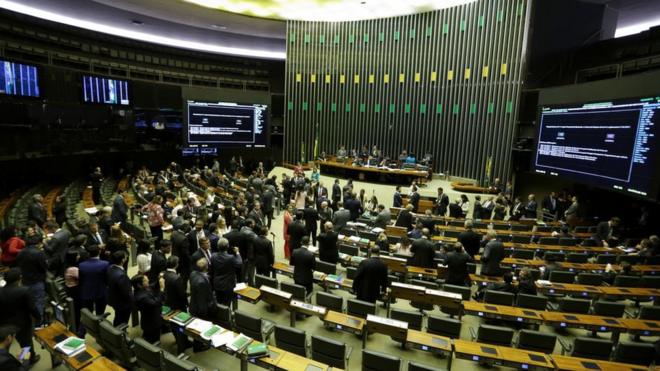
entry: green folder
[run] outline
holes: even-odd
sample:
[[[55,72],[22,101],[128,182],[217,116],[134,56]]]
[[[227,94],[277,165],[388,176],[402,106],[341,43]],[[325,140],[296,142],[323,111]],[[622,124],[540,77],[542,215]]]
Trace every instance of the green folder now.
[[[181,312],[176,315],[172,318],[181,323],[185,323],[190,320],[192,316],[189,313],[185,312]]]
[[[164,315],[165,315],[171,312],[173,310],[168,306],[162,306],[161,309],[161,314]]]
[[[76,349],[83,345],[84,345],[84,340],[78,338],[72,337],[63,344],[62,346],[66,348],[72,349]]]
[[[222,330],[222,328],[218,326],[215,325],[213,326],[202,334],[202,337],[208,339],[209,339],[215,334]]]
[[[252,357],[268,355],[268,349],[266,345],[262,343],[258,343],[260,344],[252,344],[247,347],[247,356]]]
[[[239,351],[252,341],[252,339],[244,335],[238,335],[230,344],[231,348],[235,349]]]
[[[342,276],[338,275],[329,274],[328,276],[327,274],[327,279],[336,282],[341,282],[342,280]]]

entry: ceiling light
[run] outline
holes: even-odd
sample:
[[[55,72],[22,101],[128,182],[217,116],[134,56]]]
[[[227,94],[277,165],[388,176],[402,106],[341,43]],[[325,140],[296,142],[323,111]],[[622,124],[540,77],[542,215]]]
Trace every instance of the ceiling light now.
[[[623,37],[643,32],[653,27],[660,25],[660,18],[652,21],[645,22],[631,25],[625,27],[617,28],[615,32],[615,38]]]
[[[107,34],[163,45],[180,48],[220,54],[226,54],[250,57],[284,60],[286,57],[286,53],[255,49],[232,47],[185,39],[163,36],[155,34],[107,25],[92,21],[83,20],[21,4],[17,1],[0,0],[0,8],[46,20]]]

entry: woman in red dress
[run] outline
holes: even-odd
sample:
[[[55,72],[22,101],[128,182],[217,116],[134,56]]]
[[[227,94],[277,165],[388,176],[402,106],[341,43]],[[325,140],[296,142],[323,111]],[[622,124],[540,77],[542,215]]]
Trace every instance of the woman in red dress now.
[[[286,206],[284,213],[283,231],[284,243],[284,254],[286,259],[289,259],[291,254],[290,245],[290,237],[288,233],[288,225],[292,222],[293,216],[293,208],[290,204]]]

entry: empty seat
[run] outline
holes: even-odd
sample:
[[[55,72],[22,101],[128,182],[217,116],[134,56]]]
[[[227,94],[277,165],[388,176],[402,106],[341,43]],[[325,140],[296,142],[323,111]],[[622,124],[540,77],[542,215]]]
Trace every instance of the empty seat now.
[[[434,334],[443,336],[451,338],[460,338],[461,327],[462,325],[461,321],[457,319],[448,318],[444,317],[440,317],[429,315],[427,323],[427,332]]]
[[[314,335],[311,340],[311,354],[313,360],[324,363],[332,367],[343,369],[348,369],[348,362],[352,348],[343,343],[323,337]]]
[[[559,245],[559,238],[555,237],[540,237],[538,243],[541,245]]]
[[[641,277],[639,276],[634,276],[620,275],[620,274],[615,277],[613,284],[613,286],[622,287],[641,287]]]
[[[531,260],[534,259],[535,253],[535,251],[530,249],[514,249],[511,256],[512,258],[519,259]]]
[[[317,260],[316,263],[316,270],[327,274],[331,274],[335,275],[337,267],[336,264],[321,261]]]
[[[232,313],[231,309],[227,305],[217,304],[217,323],[221,326],[228,329],[233,328]]]
[[[303,286],[293,283],[285,282],[280,283],[281,290],[292,294],[292,298],[303,301],[307,301],[308,295],[311,295],[311,293],[307,293],[306,288]]]
[[[613,342],[609,340],[585,337],[576,337],[573,344],[571,355],[575,357],[599,359],[602,360],[608,360],[612,352]]]
[[[509,328],[497,326],[487,325],[483,324],[479,326],[476,335],[471,327],[470,329],[473,340],[485,343],[497,345],[507,346],[511,346],[512,338],[513,340],[514,331]]]
[[[277,325],[276,324],[274,332],[275,341],[277,347],[304,357],[307,357],[306,346],[306,332],[295,328]]]
[[[142,338],[136,337],[134,340],[134,350],[136,358],[137,364],[141,369],[148,371],[160,371],[161,367],[160,363],[161,361],[161,354],[162,350],[158,347],[148,342]]]
[[[511,226],[511,230],[514,231],[530,231],[532,230],[532,226],[531,225],[523,224],[512,224]]]
[[[643,275],[645,276],[642,276],[642,287],[651,288],[657,289],[660,288],[660,276],[647,275]]]
[[[339,312],[343,312],[343,297],[323,292],[316,292],[316,305],[322,306],[334,311]]]
[[[274,324],[261,318],[250,315],[237,309],[234,313],[235,324],[237,331],[243,333],[248,336],[266,344],[274,328]]]
[[[518,307],[536,310],[545,310],[548,302],[548,298],[544,296],[536,295],[518,294],[516,304]]]
[[[560,262],[564,261],[566,256],[564,253],[555,251],[546,251],[544,254],[544,258],[547,260],[551,260],[553,261]]]
[[[575,233],[588,233],[589,231],[589,227],[585,226],[576,226],[574,230]]]
[[[423,317],[421,313],[412,311],[408,311],[400,309],[393,308],[391,311],[390,316],[393,319],[409,323],[408,324],[408,328],[422,331],[421,330]]]
[[[521,244],[527,244],[531,242],[531,238],[530,236],[518,235],[513,235],[511,241],[511,242]]]
[[[346,270],[346,278],[351,279],[351,280],[355,278],[357,272],[357,268],[355,267],[347,267]]]
[[[362,371],[397,371],[401,369],[401,359],[390,355],[378,352],[363,349],[362,354]]]
[[[128,338],[125,332],[117,328],[113,327],[111,323],[107,321],[101,321],[99,326],[100,336],[105,350],[111,353],[122,365],[129,366],[135,362],[135,356],[132,343]]]
[[[640,319],[652,320],[656,321],[660,320],[660,306],[641,306],[640,309],[638,317]]]
[[[655,360],[655,349],[653,345],[648,343],[643,343],[619,342],[614,353],[614,361],[624,363],[648,366]]]
[[[518,348],[528,350],[546,353],[547,354],[552,354],[555,347],[556,341],[556,336],[551,334],[538,331],[524,329],[520,331],[518,339]]]
[[[580,299],[570,298],[564,297],[559,300],[559,310],[563,312],[571,313],[586,314],[589,312],[591,304],[590,300],[584,299]]]
[[[643,262],[645,258],[643,256],[635,255],[619,255],[617,258],[618,263],[628,262],[632,265],[634,265],[639,264]]]
[[[86,332],[94,338],[99,345],[105,349],[106,347],[100,337],[100,324],[102,317],[97,316],[90,311],[86,308],[81,308],[81,316],[80,323],[84,328]]]
[[[566,271],[559,271],[555,270],[551,272],[550,273],[549,280],[554,283],[567,283],[571,284],[575,282],[575,278],[576,274],[574,272]]]
[[[575,238],[567,237],[562,237],[560,238],[559,239],[559,245],[562,246],[575,246],[578,244],[579,240]]]
[[[503,224],[495,223],[493,225],[493,229],[497,231],[506,230],[510,230],[511,228],[511,226],[507,224]]]
[[[588,262],[589,254],[585,253],[569,253],[567,256],[567,261],[573,263],[586,263]]]
[[[598,254],[596,258],[596,263],[599,264],[612,264],[616,263],[617,257],[616,255],[610,254]]]
[[[161,358],[161,369],[164,371],[196,371],[201,369],[201,368],[184,358],[180,358],[166,352],[163,352]]]
[[[624,313],[625,309],[625,304],[615,302],[599,300],[593,304],[592,314],[601,316],[616,317],[622,317]]]
[[[486,303],[500,305],[512,306],[515,299],[515,295],[511,293],[507,292],[499,291],[487,290],[485,291],[484,302]]]
[[[347,314],[348,314],[364,318],[366,318],[368,314],[376,315],[376,304],[356,299],[347,299]]]
[[[276,278],[269,277],[263,275],[255,274],[255,286],[258,288],[262,286],[262,285],[273,288],[278,289],[278,282]]]
[[[599,286],[602,285],[603,280],[603,276],[599,274],[591,273],[579,273],[577,276],[577,283],[583,285]]]

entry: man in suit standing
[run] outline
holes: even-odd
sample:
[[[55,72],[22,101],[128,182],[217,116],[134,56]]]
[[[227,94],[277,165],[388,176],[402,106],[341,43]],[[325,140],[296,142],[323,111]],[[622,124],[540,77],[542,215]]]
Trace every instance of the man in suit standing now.
[[[443,188],[439,187],[437,190],[438,193],[434,209],[434,213],[437,215],[443,216],[446,214],[449,203],[449,197],[444,193]]]
[[[410,250],[413,255],[412,260],[412,265],[419,267],[424,267],[433,268],[438,265],[434,262],[435,254],[435,249],[434,244],[431,240],[431,235],[429,230],[423,227],[422,232],[422,237],[417,239],[413,242]]]
[[[130,279],[124,270],[123,266],[127,259],[127,254],[120,250],[113,253],[111,258],[112,265],[110,265],[107,270],[108,294],[108,303],[114,310],[115,314],[113,322],[113,326],[117,327],[123,324],[127,324],[130,316],[133,303],[133,293]]]
[[[332,223],[336,232],[340,231],[341,229],[345,227],[350,219],[350,211],[343,208],[343,202],[339,201],[337,204],[338,209],[335,212],[332,218]]]
[[[450,204],[448,208],[449,210],[449,217],[454,218],[462,218],[462,209],[460,204],[460,200],[456,200],[456,201]]]
[[[494,197],[491,196],[483,203],[481,211],[481,219],[486,220],[490,220],[492,217],[492,213],[495,207]]]
[[[338,239],[338,234],[334,231],[332,222],[327,222],[323,225],[324,231],[318,236],[319,246],[319,256],[320,260],[326,262],[334,264],[338,263],[339,260],[337,243]]]
[[[67,229],[62,229],[55,221],[49,221],[44,224],[44,230],[47,236],[48,236],[44,248],[48,258],[49,269],[57,276],[63,275],[64,264],[64,260],[71,234]]]
[[[397,208],[401,208],[403,206],[403,202],[401,192],[401,188],[400,186],[396,186],[395,192],[393,196],[393,207]]]
[[[525,218],[532,219],[537,219],[537,203],[535,199],[535,195],[531,193],[528,197],[528,201],[526,205],[525,206],[525,210],[524,212]]]
[[[514,204],[511,208],[509,212],[510,216],[510,220],[518,221],[524,214],[523,205],[521,200],[519,196],[514,199]]]
[[[20,251],[16,259],[16,266],[20,269],[22,276],[22,285],[28,288],[31,294],[38,311],[43,319],[46,294],[45,291],[45,283],[48,268],[46,255],[42,249],[42,243],[38,236],[33,236],[33,239],[29,237],[26,240],[26,247]]]
[[[301,247],[301,242],[306,233],[305,225],[303,219],[304,214],[303,211],[297,211],[295,215],[294,221],[290,223],[288,229],[288,233],[290,237],[290,242],[292,251],[295,251],[296,249]]]
[[[92,312],[98,315],[104,314],[107,301],[107,271],[109,262],[99,259],[99,249],[95,246],[91,246],[86,250],[89,252],[90,258],[84,261],[79,264],[79,282],[82,307],[88,309]]]
[[[222,238],[218,241],[218,253],[213,254],[211,261],[211,271],[213,275],[212,285],[214,289],[218,303],[225,305],[230,306],[235,296],[233,290],[236,285],[236,271],[242,268],[243,262],[240,251],[237,247],[233,246],[230,254],[229,240]]]
[[[150,269],[148,273],[147,273],[149,280],[152,284],[157,282],[159,275],[166,270],[168,257],[172,254],[172,242],[169,240],[160,240],[160,250],[153,251],[151,258]]]
[[[338,205],[341,201],[341,194],[342,194],[338,179],[335,179],[332,189],[332,197],[331,195],[332,201],[332,207],[335,212],[338,208]]]
[[[118,189],[117,194],[113,202],[112,213],[111,217],[114,223],[121,223],[122,227],[126,223],[128,216],[128,206],[125,201],[124,196],[125,190],[121,189]]]
[[[354,279],[352,288],[358,300],[374,303],[386,292],[389,285],[388,280],[388,269],[384,262],[379,257],[379,247],[370,247],[370,257],[362,261],[359,265]]]
[[[131,279],[131,283],[135,291],[135,305],[140,313],[140,325],[143,332],[141,337],[148,342],[153,343],[160,340],[162,321],[161,317],[162,299],[159,293],[164,291],[164,282],[161,276],[156,283],[150,283],[148,277],[139,273]],[[153,290],[154,285],[159,289]]]
[[[272,186],[267,185],[261,196],[261,204],[263,207],[263,211],[265,215],[267,222],[268,229],[270,229],[274,211],[273,206],[273,202],[276,193]]]
[[[318,225],[319,215],[317,211],[314,207],[313,199],[308,198],[306,202],[306,206],[303,211],[305,223],[306,236],[311,236],[312,244],[316,245]]]
[[[106,232],[100,229],[98,223],[93,219],[89,222],[88,231],[86,232],[87,240],[87,246],[92,245],[97,245],[101,250],[104,249],[106,244],[108,240],[108,236]]]
[[[206,259],[208,263],[211,268],[210,271],[212,275],[213,270],[211,266],[211,254],[210,243],[209,238],[203,237],[199,239],[199,249],[194,252],[191,256],[192,261],[195,262],[201,258]],[[195,266],[193,266],[192,269],[195,269]]]
[[[411,188],[412,191],[409,198],[409,202],[413,207],[412,213],[417,213],[419,209],[419,206],[420,196],[418,192],[418,189],[416,185],[413,185]]]
[[[272,266],[274,263],[274,254],[272,242],[267,237],[268,229],[267,227],[263,227],[258,230],[258,237],[254,239],[252,243],[253,249],[253,259],[256,271],[256,273],[261,275],[270,276],[272,272]]]
[[[473,261],[472,257],[465,252],[461,243],[457,241],[453,246],[453,250],[448,253],[444,263],[447,265],[447,271],[445,279],[445,283],[447,284],[463,286],[469,286],[470,281],[467,263]]]
[[[500,263],[504,258],[504,247],[501,241],[497,240],[497,233],[493,230],[488,230],[484,238],[485,245],[483,254],[481,258],[481,275],[497,276],[501,275]]]
[[[413,228],[413,216],[412,214],[413,210],[413,206],[409,203],[405,208],[405,209],[400,211],[395,223],[395,226],[402,227],[406,227],[407,231],[411,231]]]
[[[190,223],[186,222],[179,229],[175,229],[171,234],[170,239],[171,253],[179,258],[179,265],[177,270],[181,276],[183,280],[187,282],[190,275],[191,265],[190,249],[187,235],[191,229]],[[154,269],[152,263],[151,270]],[[161,243],[168,240],[162,240]]]
[[[379,204],[378,207],[378,214],[375,219],[374,222],[374,227],[376,227],[384,229],[390,224],[391,220],[391,216],[390,212],[383,204]]]
[[[164,279],[165,300],[164,304],[168,306],[173,310],[177,310],[186,312],[188,307],[188,299],[186,293],[187,286],[186,283],[177,271],[179,263],[179,257],[172,255],[167,260],[167,268],[163,275]]]
[[[553,215],[553,220],[557,220],[558,204],[558,200],[555,192],[553,191],[543,199],[542,204],[542,208],[543,212],[549,215]]]
[[[432,234],[435,229],[436,223],[437,223],[436,219],[433,218],[432,210],[430,209],[426,209],[423,217],[418,218],[418,223],[419,223],[424,227],[422,228],[427,228],[431,233]]]
[[[313,287],[313,274],[316,264],[314,254],[307,249],[309,242],[309,237],[306,236],[302,238],[302,245],[300,248],[294,249],[291,256],[290,263],[294,268],[293,277],[296,284],[306,287],[307,294],[311,294]]]
[[[32,339],[34,327],[34,323],[41,323],[42,319],[33,300],[27,287],[21,286],[21,273],[19,268],[12,268],[4,275],[5,286],[0,288],[0,325],[11,325],[17,327],[16,334],[16,338],[21,347],[30,347],[30,364],[37,363],[40,357],[36,354]]]
[[[207,240],[209,236],[209,232],[204,228],[204,222],[201,220],[197,220],[195,224],[195,228],[187,234],[189,252],[191,255],[200,248],[199,240],[203,238],[207,238]]]
[[[620,219],[617,217],[612,217],[609,221],[601,222],[597,225],[596,234],[601,241],[607,243],[607,246],[611,245],[616,243],[617,239],[613,234],[620,223]]]
[[[254,201],[252,209],[248,215],[248,218],[251,218],[255,223],[255,228],[259,228],[265,224],[267,224],[264,213],[261,209],[261,203],[258,201]]]
[[[481,240],[481,235],[473,231],[473,221],[469,219],[464,222],[465,231],[464,231],[459,234],[457,239],[461,244],[467,254],[472,258],[479,253],[480,246]]]
[[[45,207],[43,204],[43,197],[39,194],[33,194],[32,201],[28,208],[28,221],[34,221],[39,227],[43,227],[44,223],[46,222],[47,216],[47,212]]]
[[[483,207],[481,203],[481,198],[480,194],[475,196],[475,201],[473,211],[473,219],[475,220],[479,220],[483,219],[482,213],[483,211]]]
[[[356,193],[352,192],[347,200],[344,201],[344,205],[346,209],[350,212],[350,221],[356,221],[358,217],[362,214],[363,210],[362,209],[362,205],[358,199]]]
[[[333,209],[329,207],[328,202],[326,201],[322,201],[319,208],[318,213],[320,225],[322,225],[326,223],[326,222],[330,222],[332,221],[333,213]]]
[[[197,269],[192,271],[190,275],[190,307],[189,311],[191,315],[209,321],[211,321],[215,319],[217,311],[217,302],[215,298],[208,274],[208,263],[206,259],[202,258],[195,262]]]

